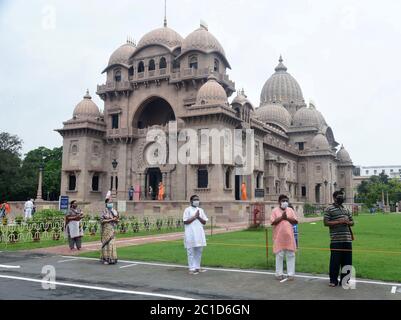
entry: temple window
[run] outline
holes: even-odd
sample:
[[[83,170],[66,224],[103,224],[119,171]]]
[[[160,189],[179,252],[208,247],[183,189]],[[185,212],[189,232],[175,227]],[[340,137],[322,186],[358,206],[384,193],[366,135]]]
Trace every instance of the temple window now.
[[[200,188],[207,188],[208,186],[208,172],[206,167],[199,167],[197,171],[197,187]]]
[[[215,72],[219,72],[219,60],[218,59],[214,59],[214,70]]]
[[[120,82],[122,78],[121,74],[121,70],[116,70],[114,76],[114,78],[116,82]]]
[[[75,174],[71,174],[69,175],[68,186],[68,190],[71,191],[75,191],[76,187],[76,178]]]
[[[94,176],[93,174],[92,181],[92,191],[99,191],[99,176],[100,175],[96,174]]]
[[[162,57],[159,62],[159,69],[163,69],[167,67],[167,63],[165,58],[163,57]]]
[[[110,117],[112,117],[112,129],[118,129],[119,127],[119,116],[118,114],[114,114]]]
[[[198,60],[197,56],[190,56],[189,59],[189,68],[192,68],[197,69],[198,67]]]
[[[148,70],[151,71],[155,70],[155,62],[152,58],[149,62]]]
[[[145,68],[144,69],[144,65],[143,61],[140,61],[138,64],[138,73],[143,73]]]

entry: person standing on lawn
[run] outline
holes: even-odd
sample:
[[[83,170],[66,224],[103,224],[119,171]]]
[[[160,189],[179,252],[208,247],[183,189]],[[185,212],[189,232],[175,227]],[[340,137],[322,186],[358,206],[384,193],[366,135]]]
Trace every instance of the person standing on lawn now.
[[[284,280],[283,270],[284,256],[286,257],[288,280],[294,280],[295,270],[295,261],[296,243],[294,235],[293,225],[298,224],[297,217],[293,209],[289,207],[289,198],[285,195],[280,195],[278,200],[279,206],[273,210],[270,219],[271,224],[273,227],[273,251],[276,256],[276,280]]]
[[[102,242],[101,251],[101,262],[106,265],[112,264],[116,264],[118,260],[117,257],[117,251],[115,241],[115,228],[119,220],[119,215],[117,211],[113,208],[113,204],[111,198],[106,198],[105,203],[105,208],[101,215],[101,244]]]
[[[183,216],[183,220],[185,228],[184,242],[184,246],[187,251],[189,270],[189,274],[193,275],[206,271],[200,268],[202,253],[203,249],[206,245],[206,238],[203,226],[205,225],[208,219],[203,209],[199,207],[199,196],[193,194],[190,199],[191,206],[185,209]]]
[[[78,208],[76,200],[72,200],[70,204],[70,209],[68,213],[65,218],[66,232],[68,236],[68,239],[70,250],[74,250],[75,246],[77,250],[80,250],[82,246],[82,238],[84,234],[83,231],[82,225],[80,222],[83,217],[82,211]]]
[[[352,246],[353,234],[351,228],[354,224],[352,216],[348,209],[343,206],[345,199],[344,193],[340,191],[335,191],[333,194],[334,203],[325,209],[324,220],[324,225],[329,227],[331,240],[330,247],[331,253],[329,269],[330,280],[329,287],[335,287],[338,285],[343,285],[342,281],[346,274],[341,272],[340,283],[338,280],[339,271],[343,269],[344,266],[352,266]]]

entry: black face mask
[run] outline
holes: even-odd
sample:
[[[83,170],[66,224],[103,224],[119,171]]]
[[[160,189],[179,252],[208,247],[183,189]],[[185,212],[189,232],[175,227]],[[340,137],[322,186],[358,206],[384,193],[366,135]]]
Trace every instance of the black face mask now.
[[[344,203],[344,199],[341,195],[340,197],[336,197],[336,203],[340,205],[342,205]]]

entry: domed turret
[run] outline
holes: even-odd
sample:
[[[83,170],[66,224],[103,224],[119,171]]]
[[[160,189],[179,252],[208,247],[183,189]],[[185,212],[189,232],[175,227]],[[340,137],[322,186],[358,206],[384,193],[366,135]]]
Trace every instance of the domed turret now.
[[[282,104],[286,107],[291,105],[298,106],[302,105],[304,102],[302,91],[298,83],[287,71],[287,67],[283,64],[283,60],[280,55],[279,63],[277,67],[275,68],[275,72],[265,83],[262,90],[260,100],[261,105],[263,104],[277,102]]]
[[[340,162],[345,163],[352,163],[352,160],[349,154],[346,149],[345,149],[343,145],[342,145],[340,149],[337,153],[337,158]]]
[[[321,113],[317,110],[316,109],[313,104],[309,104],[311,105],[308,107],[303,107],[297,111],[294,115],[293,120],[293,126],[296,127],[314,127],[318,129],[322,129],[326,127],[327,127],[326,120],[325,122],[324,118]]]
[[[188,35],[184,40],[182,44],[181,51],[181,55],[191,51],[199,51],[205,53],[218,53],[221,57],[228,68],[231,68],[226,58],[225,52],[223,48],[217,39],[209,32],[207,27],[201,24],[200,28],[197,29]]]
[[[319,133],[312,139],[311,144],[311,151],[325,151],[330,150],[330,146],[327,139],[325,135],[321,133]]]
[[[163,46],[171,52],[182,45],[183,39],[177,32],[170,28],[165,24],[165,26],[151,31],[143,36],[138,43],[137,47],[137,51],[153,45]]]
[[[274,103],[269,103],[263,105],[256,109],[255,113],[258,119],[265,123],[267,123],[279,126],[285,130],[289,128],[291,124],[291,115],[282,105]]]
[[[204,84],[202,86],[197,93],[196,104],[200,105],[207,104],[220,104],[228,105],[227,99],[227,95],[223,87],[216,81],[218,79],[212,75],[208,77],[208,81]]]
[[[95,119],[101,117],[101,114],[97,105],[93,102],[88,90],[87,90],[86,94],[81,102],[77,104],[74,110],[73,114],[73,118],[76,119]]]
[[[232,105],[239,104],[237,105],[244,106],[245,104],[249,104],[252,108],[253,110],[253,106],[252,104],[245,94],[244,89],[243,89],[239,91],[238,90],[237,95],[233,100],[231,104]]]
[[[106,70],[111,67],[115,65],[122,65],[128,67],[129,63],[128,61],[131,56],[135,51],[135,46],[133,42],[129,41],[127,41],[127,43],[121,46],[113,52],[109,59],[108,65],[106,69]]]

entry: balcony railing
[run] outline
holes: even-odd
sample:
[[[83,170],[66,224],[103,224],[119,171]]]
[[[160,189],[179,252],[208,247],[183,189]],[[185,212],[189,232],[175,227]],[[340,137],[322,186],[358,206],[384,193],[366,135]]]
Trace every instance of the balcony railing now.
[[[99,94],[104,93],[110,91],[119,91],[132,90],[132,86],[130,82],[128,81],[116,82],[112,81],[114,82],[107,82],[106,84],[97,86],[97,91]]]

